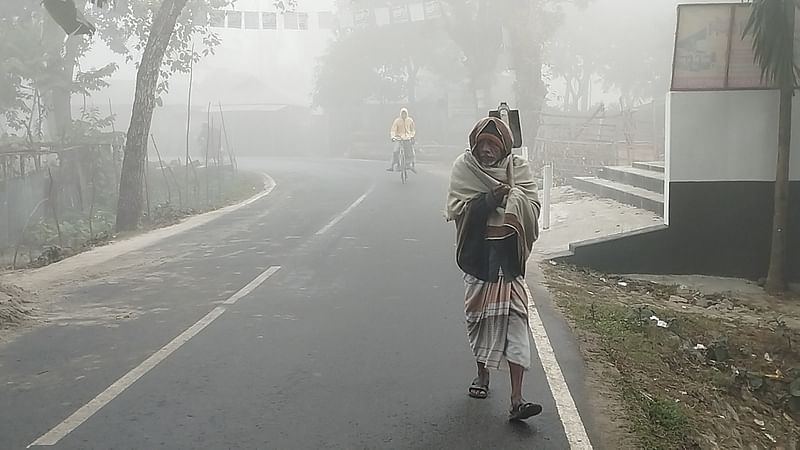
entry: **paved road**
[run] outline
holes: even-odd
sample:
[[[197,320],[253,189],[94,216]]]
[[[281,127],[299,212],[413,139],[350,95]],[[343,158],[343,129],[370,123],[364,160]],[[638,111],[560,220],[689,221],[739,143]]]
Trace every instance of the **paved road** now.
[[[0,449],[23,449],[89,403],[127,373],[142,377],[99,398],[109,402],[92,415],[69,421],[56,449],[229,449],[496,448],[569,449],[565,430],[538,356],[526,379],[526,397],[544,404],[545,413],[524,425],[507,424],[508,388],[507,372],[494,373],[491,398],[481,401],[468,398],[465,392],[475,370],[464,334],[461,276],[453,260],[453,227],[441,219],[446,180],[438,171],[424,171],[403,187],[397,175],[384,172],[380,163],[332,161],[265,160],[248,163],[248,167],[268,171],[278,184],[270,195],[211,222],[105,263],[101,274],[66,289],[62,303],[67,314],[0,347]],[[574,396],[582,409],[581,365],[566,330],[545,305],[539,308]],[[192,336],[181,347],[162,348],[187,328]],[[146,372],[140,365],[155,353],[159,363]],[[241,290],[261,274],[263,283]],[[236,293],[245,294],[232,304],[223,303]]]

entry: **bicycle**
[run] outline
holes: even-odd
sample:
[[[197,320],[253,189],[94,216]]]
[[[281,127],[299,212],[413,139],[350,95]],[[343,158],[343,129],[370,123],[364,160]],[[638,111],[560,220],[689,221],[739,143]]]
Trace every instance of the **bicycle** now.
[[[412,169],[413,171],[413,138],[409,139],[402,139],[394,138],[393,141],[400,142],[400,149],[398,158],[401,180],[403,184],[407,184],[409,165],[408,160],[411,159]]]

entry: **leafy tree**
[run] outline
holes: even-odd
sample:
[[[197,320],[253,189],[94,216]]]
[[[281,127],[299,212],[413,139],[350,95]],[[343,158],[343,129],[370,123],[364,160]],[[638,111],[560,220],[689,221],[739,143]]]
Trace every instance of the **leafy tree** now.
[[[4,69],[0,78],[0,101],[9,126],[15,132],[25,131],[36,102],[46,114],[50,139],[62,142],[69,134],[73,123],[71,101],[74,94],[87,96],[107,86],[106,80],[117,68],[115,64],[89,69],[80,68],[81,59],[91,47],[95,38],[104,41],[114,52],[125,55],[129,61],[138,61],[146,45],[149,27],[152,23],[154,4],[149,0],[117,0],[108,7],[109,0],[74,0],[77,11],[83,12],[96,31],[93,38],[77,35],[68,37],[60,26],[38,4],[31,2],[1,2],[0,10],[0,64]],[[168,89],[170,74],[188,71],[189,62],[211,53],[220,41],[206,19],[208,10],[221,8],[229,4],[231,0],[188,0],[185,14],[180,16],[170,40],[160,72],[157,92],[162,93]],[[197,51],[191,52],[195,39]]]
[[[441,30],[429,23],[410,23],[361,29],[341,33],[330,47],[317,69],[314,97],[314,103],[324,107],[358,104],[368,99],[384,102],[403,101],[415,103],[419,76],[422,71],[438,74],[445,73],[454,61],[448,61],[448,40]]]
[[[488,91],[498,72],[498,63],[503,50],[503,38],[502,17],[494,3],[487,0],[444,1],[445,29],[452,40],[461,51],[461,62],[466,71],[468,81],[474,97],[476,110],[479,116],[485,115],[485,111],[479,111],[479,93]]]
[[[514,89],[523,121],[523,134],[527,140],[530,145],[538,134],[540,115],[547,92],[547,88],[543,79],[543,68],[545,52],[559,26],[561,26],[564,18],[562,9],[565,5],[584,6],[591,0],[510,0],[502,11],[508,36],[509,52],[516,79]]]
[[[553,74],[564,82],[565,88],[562,108],[566,111],[585,111],[589,109],[589,99],[590,87],[598,75],[597,53],[593,50],[578,50],[578,46],[596,42],[579,40],[576,42],[559,39],[553,42],[547,49],[547,57],[548,65]]]
[[[128,13],[110,20],[110,25],[116,25],[118,30],[134,30],[133,35],[136,39],[135,50],[141,50],[141,59],[138,65],[135,95],[130,125],[127,134],[120,184],[116,223],[117,231],[128,231],[137,229],[143,208],[143,180],[148,141],[153,112],[158,103],[157,94],[168,89],[168,76],[175,71],[187,71],[193,61],[199,60],[200,56],[210,53],[220,41],[217,35],[211,31],[208,17],[209,9],[229,4],[227,0],[162,0],[158,8],[150,2],[144,2],[146,6],[129,0],[128,7],[141,9],[129,9]],[[205,48],[199,53],[193,50],[193,37],[200,35]],[[117,39],[107,41],[111,47],[122,49],[127,41],[114,35]]]
[[[587,9],[564,24],[553,39],[547,50],[547,60],[554,74],[565,81],[566,87],[565,109],[585,109],[586,99],[589,83],[600,81],[606,91],[615,90],[619,92],[622,110],[629,109],[652,99],[663,97],[667,91],[670,74],[674,33],[674,10],[677,0],[653,0],[646,2],[635,0],[605,0],[588,5]],[[599,14],[616,17],[614,21],[596,20]]]
[[[32,129],[40,129],[42,114],[35,114],[42,110],[38,107],[40,95],[39,86],[47,76],[47,67],[43,56],[45,52],[34,24],[39,18],[36,10],[21,2],[0,3],[0,105],[5,123],[3,134],[14,134],[24,131],[30,143],[40,134]]]
[[[176,21],[174,29],[168,41],[163,63],[160,69],[157,90],[158,95],[169,90],[169,79],[173,73],[188,73],[191,60],[197,62],[200,58],[213,54],[215,49],[222,41],[210,25],[208,14],[213,10],[221,9],[231,4],[233,0],[187,0],[184,8]],[[97,36],[114,52],[125,56],[128,62],[134,62],[138,66],[148,42],[149,33],[153,24],[157,5],[151,0],[118,0],[112,9],[93,9],[86,15],[97,27]]]
[[[796,10],[797,6],[794,0],[752,0],[751,13],[744,31],[745,36],[752,35],[755,60],[762,70],[762,79],[779,88],[780,95],[777,162],[776,167],[776,179],[774,187],[774,205],[770,259],[766,285],[766,289],[771,292],[778,292],[786,289],[785,269],[786,234],[789,198],[789,162],[791,150],[792,101],[800,72],[794,61],[794,38]]]

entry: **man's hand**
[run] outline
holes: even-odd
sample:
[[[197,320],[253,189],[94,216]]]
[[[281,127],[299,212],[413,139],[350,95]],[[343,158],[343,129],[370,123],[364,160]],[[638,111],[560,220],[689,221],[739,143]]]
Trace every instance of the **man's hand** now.
[[[497,202],[500,202],[506,196],[507,196],[510,191],[511,187],[505,184],[501,184],[492,189],[492,195]]]

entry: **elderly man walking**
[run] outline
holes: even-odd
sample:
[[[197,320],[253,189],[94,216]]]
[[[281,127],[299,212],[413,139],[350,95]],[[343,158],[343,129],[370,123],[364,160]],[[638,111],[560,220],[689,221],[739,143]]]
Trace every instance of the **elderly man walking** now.
[[[495,118],[485,118],[478,122],[469,136],[470,149],[458,157],[452,169],[446,209],[447,220],[455,222],[457,231],[457,263],[464,273],[466,287],[465,310],[468,339],[476,361],[477,375],[468,391],[471,397],[481,399],[488,397],[491,369],[498,369],[503,358],[507,360],[511,377],[510,420],[524,420],[542,412],[542,406],[523,400],[522,389],[524,372],[531,366],[531,338],[528,321],[528,307],[529,291],[524,278],[526,263],[538,234],[538,218],[540,210],[536,185],[528,162],[511,154],[513,135],[505,122]]]

